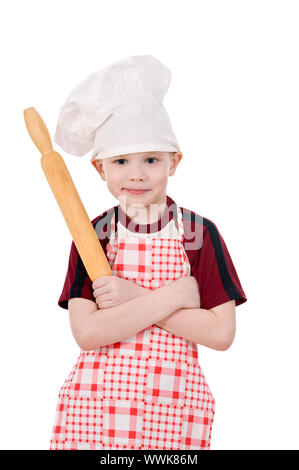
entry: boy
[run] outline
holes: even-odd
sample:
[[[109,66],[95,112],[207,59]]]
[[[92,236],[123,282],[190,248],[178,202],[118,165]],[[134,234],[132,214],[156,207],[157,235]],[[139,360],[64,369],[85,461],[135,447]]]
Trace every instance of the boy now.
[[[166,193],[168,177],[174,175],[182,156],[161,101],[170,80],[167,68],[150,56],[133,56],[94,74],[77,87],[66,102],[56,133],[56,143],[74,155],[83,154],[93,141],[92,163],[113,195],[120,203],[91,221],[112,268],[112,276],[105,276],[91,283],[74,244],[71,249],[68,273],[58,305],[69,310],[72,331],[81,351],[78,361],[60,391],[56,419],[51,442],[51,449],[209,449],[215,402],[198,362],[197,343],[220,350],[226,350],[233,341],[235,330],[235,306],[247,301],[224,241],[214,223],[178,205]],[[81,127],[76,139],[70,129],[78,128],[78,121]],[[63,122],[68,124],[66,132],[62,132]],[[94,103],[97,92],[101,99]],[[102,100],[108,96],[109,105]]]

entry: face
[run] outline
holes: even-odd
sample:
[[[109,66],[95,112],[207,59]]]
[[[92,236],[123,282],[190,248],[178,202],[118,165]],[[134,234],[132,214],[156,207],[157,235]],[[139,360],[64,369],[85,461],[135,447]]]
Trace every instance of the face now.
[[[94,160],[92,162],[103,180],[107,182],[108,189],[114,197],[118,199],[123,206],[129,207],[135,205],[141,205],[146,208],[152,204],[160,204],[165,202],[168,177],[174,174],[177,166],[182,157],[182,153],[158,152],[152,151],[121,155],[101,160]]]

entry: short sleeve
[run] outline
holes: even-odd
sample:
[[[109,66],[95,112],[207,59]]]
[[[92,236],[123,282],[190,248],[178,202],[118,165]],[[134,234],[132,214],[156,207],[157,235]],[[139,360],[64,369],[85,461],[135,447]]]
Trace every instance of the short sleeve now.
[[[76,297],[80,297],[95,301],[93,294],[92,283],[87,273],[77,249],[73,240],[72,242],[70,251],[68,267],[64,284],[58,303],[59,306],[65,309],[68,309],[68,299]]]
[[[201,301],[201,307],[208,310],[223,303],[234,299],[237,306],[247,301],[246,297],[227,247],[216,225],[210,220],[203,218],[203,239],[201,247],[191,266],[191,273],[196,279],[198,283]]]

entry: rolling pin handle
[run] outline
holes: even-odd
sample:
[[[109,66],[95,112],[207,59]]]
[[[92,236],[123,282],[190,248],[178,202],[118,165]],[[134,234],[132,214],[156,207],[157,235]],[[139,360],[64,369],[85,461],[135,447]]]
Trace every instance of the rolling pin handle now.
[[[52,144],[49,132],[46,125],[43,120],[39,113],[36,111],[34,107],[30,107],[24,110],[24,117],[26,126],[29,134],[32,140],[40,152],[43,156],[49,153],[53,150]]]

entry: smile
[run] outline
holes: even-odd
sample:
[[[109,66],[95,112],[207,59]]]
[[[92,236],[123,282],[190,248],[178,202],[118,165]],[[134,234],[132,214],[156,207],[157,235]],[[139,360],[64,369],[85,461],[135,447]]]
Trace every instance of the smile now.
[[[123,188],[127,191],[132,194],[143,194],[147,192],[148,191],[150,190],[145,190],[133,189],[129,189]]]

